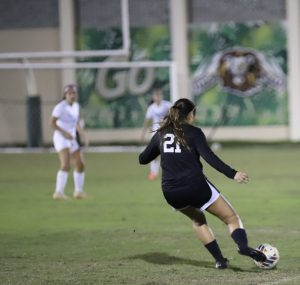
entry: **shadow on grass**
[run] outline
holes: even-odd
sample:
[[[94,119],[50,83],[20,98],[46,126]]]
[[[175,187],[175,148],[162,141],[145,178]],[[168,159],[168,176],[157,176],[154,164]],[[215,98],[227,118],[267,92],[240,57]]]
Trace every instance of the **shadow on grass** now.
[[[162,265],[188,265],[206,268],[214,268],[214,263],[212,262],[194,260],[180,257],[171,256],[166,253],[158,252],[154,252],[150,253],[140,254],[128,257],[127,259],[140,259],[150,263]],[[255,269],[245,270],[235,266],[230,265],[228,269],[237,272],[258,272]]]
[[[158,252],[152,252],[154,253],[149,253],[141,254],[129,257],[127,258],[130,259],[141,259],[147,262],[155,264],[166,265],[184,265],[182,264],[210,268],[212,267],[212,263],[203,261],[198,261],[185,258],[178,257],[167,255],[169,254]]]

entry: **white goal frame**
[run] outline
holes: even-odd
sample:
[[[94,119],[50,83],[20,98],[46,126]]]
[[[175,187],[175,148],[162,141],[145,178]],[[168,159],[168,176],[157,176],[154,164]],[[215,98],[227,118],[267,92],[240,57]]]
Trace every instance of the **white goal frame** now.
[[[0,53],[0,60],[9,60],[13,59],[17,60],[22,59],[27,59],[50,58],[83,57],[90,57],[101,56],[99,57],[108,56],[120,56],[129,54],[130,42],[130,36],[129,9],[128,0],[120,0],[121,10],[121,17],[122,37],[122,41],[123,45],[121,49],[107,50],[95,50],[73,51],[55,51],[33,52],[20,52],[4,53]]]
[[[142,61],[130,62],[126,61],[118,62],[113,62],[109,61],[105,62],[65,62],[55,63],[50,62],[46,63],[44,62],[38,63],[34,63],[26,61],[22,63],[0,63],[0,70],[21,70],[33,72],[35,70],[43,70],[68,69],[112,69],[135,68],[169,68],[170,92],[170,98],[172,102],[174,102],[179,99],[178,85],[177,78],[177,69],[175,61]]]

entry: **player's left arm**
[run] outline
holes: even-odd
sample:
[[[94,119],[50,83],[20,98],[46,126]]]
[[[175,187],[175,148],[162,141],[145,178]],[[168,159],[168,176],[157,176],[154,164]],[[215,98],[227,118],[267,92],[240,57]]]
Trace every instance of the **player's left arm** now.
[[[249,182],[249,178],[247,174],[248,173],[240,172],[242,171],[237,171],[234,177],[234,180],[237,181],[237,182],[243,184],[241,183],[245,184]]]
[[[81,142],[85,145],[83,146],[88,146],[89,144],[89,142],[84,130],[84,121],[80,116],[79,119],[76,125],[76,130],[79,136],[80,142]]]
[[[236,170],[232,168],[220,159],[211,149],[208,144],[205,136],[201,129],[197,129],[195,139],[195,143],[197,150],[201,157],[203,157],[205,161],[209,164],[214,168],[228,177],[228,178],[235,179],[237,172]]]
[[[199,130],[197,145],[197,149],[201,156],[213,167],[225,175],[229,178],[233,179],[239,183],[244,184],[248,183],[249,181],[249,177],[247,173],[240,171],[238,171],[232,168],[224,162],[212,151],[207,142],[207,140],[202,130]]]

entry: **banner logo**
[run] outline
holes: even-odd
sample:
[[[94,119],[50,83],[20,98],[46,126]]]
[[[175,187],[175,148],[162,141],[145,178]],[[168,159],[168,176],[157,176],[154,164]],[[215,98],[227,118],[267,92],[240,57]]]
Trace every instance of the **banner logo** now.
[[[193,77],[192,86],[193,93],[196,95],[200,94],[217,84],[218,84],[226,91],[235,95],[245,97],[254,95],[260,91],[266,86],[271,87],[282,92],[286,87],[286,82],[285,75],[274,58],[268,58],[263,54],[250,49],[237,47],[218,52],[212,57],[211,61],[205,64],[201,64],[196,71]]]

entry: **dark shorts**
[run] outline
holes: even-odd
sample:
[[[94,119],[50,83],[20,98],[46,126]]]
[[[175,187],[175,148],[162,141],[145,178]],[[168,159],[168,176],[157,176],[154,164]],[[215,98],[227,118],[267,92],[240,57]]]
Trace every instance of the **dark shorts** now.
[[[194,179],[185,185],[179,186],[174,183],[173,188],[171,184],[167,185],[163,185],[163,193],[165,198],[169,205],[176,209],[182,209],[188,206],[192,206],[203,210],[216,200],[219,195],[219,191],[207,180],[204,178],[198,178]]]

